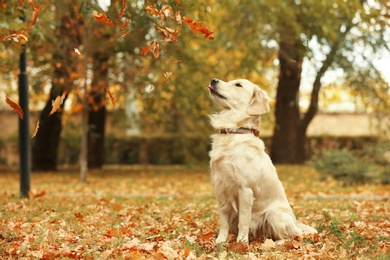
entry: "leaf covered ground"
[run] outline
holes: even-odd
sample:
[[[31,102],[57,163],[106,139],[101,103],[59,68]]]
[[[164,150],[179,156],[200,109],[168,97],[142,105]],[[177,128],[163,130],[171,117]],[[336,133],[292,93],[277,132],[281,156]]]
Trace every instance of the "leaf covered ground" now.
[[[178,167],[139,167],[107,168],[101,171],[93,171],[89,173],[89,184],[80,184],[77,171],[62,171],[50,173],[33,173],[31,177],[32,183],[32,199],[19,199],[19,177],[17,172],[0,173],[0,259],[72,259],[76,258],[89,259],[274,259],[390,259],[390,186],[372,185],[345,187],[332,180],[320,181],[319,175],[311,168],[294,166],[278,166],[278,171],[295,214],[299,220],[317,228],[318,234],[296,238],[277,245],[272,240],[260,241],[252,241],[249,247],[239,243],[232,242],[217,246],[214,241],[218,231],[218,218],[217,209],[207,167],[188,168]]]

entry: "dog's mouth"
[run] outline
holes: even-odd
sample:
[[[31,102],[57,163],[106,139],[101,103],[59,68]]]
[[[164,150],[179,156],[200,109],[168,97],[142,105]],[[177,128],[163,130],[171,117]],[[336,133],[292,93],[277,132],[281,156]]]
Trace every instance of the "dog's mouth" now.
[[[212,95],[217,97],[221,99],[228,99],[222,95],[215,90],[210,84],[208,87],[208,88],[210,92]]]

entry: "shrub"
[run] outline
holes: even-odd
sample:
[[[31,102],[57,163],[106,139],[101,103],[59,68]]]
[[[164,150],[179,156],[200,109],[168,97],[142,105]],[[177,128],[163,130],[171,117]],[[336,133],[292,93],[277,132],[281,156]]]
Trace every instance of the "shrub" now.
[[[318,171],[325,177],[330,176],[337,180],[342,181],[346,185],[356,184],[360,184],[365,183],[371,180],[371,177],[369,176],[370,164],[362,160],[357,157],[350,151],[346,149],[339,150],[337,149],[333,149],[329,150],[325,150],[322,155],[318,160],[312,161],[309,164],[314,167]]]

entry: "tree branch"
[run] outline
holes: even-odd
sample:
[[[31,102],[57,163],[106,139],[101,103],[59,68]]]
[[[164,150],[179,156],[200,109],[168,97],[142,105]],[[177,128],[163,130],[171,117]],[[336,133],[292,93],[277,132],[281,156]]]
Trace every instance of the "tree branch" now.
[[[319,93],[322,86],[321,81],[322,78],[326,72],[332,64],[336,55],[350,30],[354,27],[352,24],[346,27],[344,31],[341,32],[341,26],[340,29],[340,33],[336,40],[332,46],[330,51],[323,62],[321,67],[318,71],[315,79],[313,85],[313,89],[311,95],[310,104],[308,109],[306,113],[300,123],[302,127],[307,128],[309,124],[314,117],[318,110]]]

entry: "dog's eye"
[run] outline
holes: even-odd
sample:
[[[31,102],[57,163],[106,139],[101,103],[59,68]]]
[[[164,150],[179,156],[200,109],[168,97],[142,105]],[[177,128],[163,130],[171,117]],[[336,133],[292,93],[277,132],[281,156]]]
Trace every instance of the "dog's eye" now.
[[[235,83],[235,86],[237,87],[241,87],[243,86],[239,83]]]

